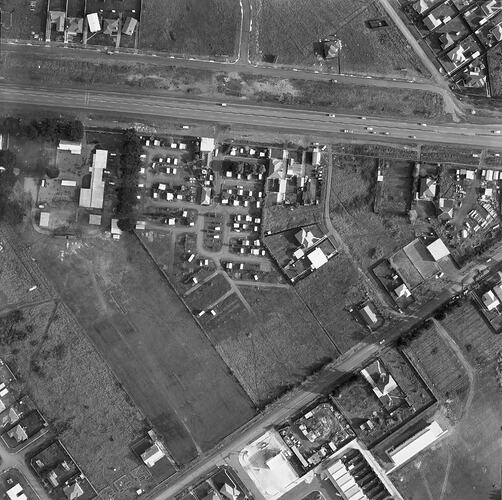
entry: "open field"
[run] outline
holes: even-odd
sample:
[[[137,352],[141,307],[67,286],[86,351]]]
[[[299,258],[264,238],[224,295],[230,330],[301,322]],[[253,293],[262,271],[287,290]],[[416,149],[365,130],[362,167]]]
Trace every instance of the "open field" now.
[[[244,97],[254,101],[287,104],[321,110],[335,109],[340,112],[389,115],[408,117],[435,119],[445,118],[444,102],[441,95],[427,91],[358,86],[320,81],[290,80],[233,73],[229,79],[227,74],[151,64],[138,64],[126,65],[114,62],[111,58],[104,62],[77,61],[64,58],[36,57],[10,53],[3,64],[5,77],[7,82],[17,83],[22,82],[64,85],[86,88],[90,84],[115,90],[122,86],[129,89],[133,87],[175,91],[184,94],[217,97],[225,96]]]
[[[179,463],[185,463],[195,457],[200,450],[207,450],[234,429],[248,420],[254,413],[251,403],[173,290],[161,275],[135,238],[129,237],[116,242],[104,239],[91,240],[65,257],[62,262],[57,256],[63,242],[45,240],[37,245],[37,256],[43,261],[43,268],[54,281],[72,310],[130,395],[165,439],[167,447]]]
[[[269,230],[273,233],[290,228],[303,226],[319,222],[321,218],[321,211],[319,205],[296,207],[293,211],[290,206],[274,205],[267,208],[264,212],[264,217],[263,226],[265,231]]]
[[[334,358],[338,354],[317,324],[316,320],[298,298],[292,289],[266,289],[255,287],[241,287],[241,292],[250,305],[254,314],[250,315],[246,310],[232,306],[205,326],[213,342],[235,374],[255,402],[260,405],[272,400],[290,387],[299,382],[328,360]]]
[[[176,0],[167,2],[163,0],[143,0],[140,34],[140,49],[147,49],[160,50],[189,55],[228,56],[237,54],[240,29],[240,9],[238,0],[207,0],[203,2],[196,0]]]
[[[261,0],[258,4],[258,32],[259,60],[264,55],[276,55],[278,64],[292,64],[311,65],[317,62],[314,52],[314,43],[327,38],[340,40],[342,44],[340,59],[340,68],[342,73],[382,74],[403,77],[426,76],[426,71],[408,46],[399,31],[378,7],[377,3],[360,0],[349,2],[342,0],[323,0],[316,2],[314,9],[309,2],[292,0]],[[371,30],[364,23],[372,19],[385,19],[389,26]],[[333,69],[338,69],[338,57],[324,62]]]
[[[330,202],[330,216],[335,228],[350,249],[352,256],[356,258],[362,268],[366,269],[379,259],[390,254],[413,238],[413,229],[407,218],[391,215],[378,214],[373,211],[375,200],[375,192],[380,193],[378,189],[381,183],[377,183],[377,169],[378,159],[370,156],[356,156],[346,155],[340,156],[334,153],[333,160],[333,171]],[[392,180],[396,176],[384,175],[384,182]],[[404,163],[397,160],[388,160],[391,165]],[[397,196],[393,191],[392,196]],[[398,174],[401,169],[397,168]]]
[[[345,253],[341,252],[326,263],[323,267],[295,284],[295,288],[339,349],[342,353],[364,340],[368,333],[353,317],[347,309],[361,302],[370,295],[366,284],[359,274],[351,260]]]
[[[502,46],[498,45],[495,49],[488,51],[488,64],[489,70],[490,84],[492,91],[492,95],[495,97],[500,97],[502,94],[502,63],[501,65],[502,57]]]
[[[437,145],[424,144],[421,148],[420,160],[424,162],[431,162],[435,163],[439,162],[444,163],[456,163],[470,165],[479,165],[479,157],[481,153],[481,149],[463,149],[456,147],[452,147]]]
[[[410,143],[406,144],[360,144],[340,143],[332,146],[333,153],[343,154],[357,156],[366,156],[389,159],[414,160],[418,160],[418,155],[415,145]]]
[[[47,8],[47,4],[48,0],[3,0],[1,4],[2,16],[2,20],[1,39],[34,39],[33,33],[41,39],[44,39]]]
[[[49,423],[51,428],[66,445],[95,487],[102,488],[121,475],[126,474],[139,465],[130,455],[129,444],[147,430],[147,424],[141,414],[118,384],[91,344],[80,331],[67,307],[50,303],[23,310],[22,319],[13,326],[19,333],[16,340],[2,344],[3,355],[24,387],[26,392]],[[110,463],[118,470],[114,473],[110,473]]]

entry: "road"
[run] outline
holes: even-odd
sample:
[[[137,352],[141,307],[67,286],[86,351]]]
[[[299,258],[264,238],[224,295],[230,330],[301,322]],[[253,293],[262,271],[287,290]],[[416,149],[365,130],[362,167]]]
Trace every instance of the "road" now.
[[[502,146],[501,136],[490,132],[502,129],[502,124],[483,125],[465,124],[431,124],[425,127],[419,123],[402,121],[387,118],[373,117],[362,118],[357,116],[344,114],[329,115],[323,112],[274,106],[238,103],[230,103],[226,106],[215,100],[194,98],[190,99],[164,95],[152,96],[137,92],[83,91],[64,88],[53,89],[49,88],[3,84],[0,88],[0,101],[4,103],[13,103],[50,108],[66,108],[105,112],[117,114],[164,117],[173,118],[185,123],[193,121],[227,124],[245,127],[323,136],[342,135],[346,137],[365,137],[367,141],[410,140],[420,142],[452,144],[467,146],[477,146],[500,150]],[[351,131],[344,134],[343,130]]]

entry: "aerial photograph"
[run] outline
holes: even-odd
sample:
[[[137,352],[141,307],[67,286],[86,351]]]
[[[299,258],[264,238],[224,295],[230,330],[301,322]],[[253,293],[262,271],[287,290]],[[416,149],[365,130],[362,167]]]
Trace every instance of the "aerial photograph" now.
[[[502,0],[0,0],[0,500],[501,500],[502,474]]]

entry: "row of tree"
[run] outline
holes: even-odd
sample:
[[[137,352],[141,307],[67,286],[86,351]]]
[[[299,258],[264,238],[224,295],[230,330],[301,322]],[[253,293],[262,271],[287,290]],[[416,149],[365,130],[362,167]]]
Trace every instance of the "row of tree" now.
[[[73,120],[54,118],[44,118],[40,120],[35,120],[27,121],[17,117],[8,116],[0,119],[0,133],[18,136],[24,136],[30,139],[35,139],[40,138],[51,141],[63,140],[76,141],[81,140],[83,136],[84,130],[83,124],[78,120]]]
[[[129,129],[124,132],[124,136],[118,174],[120,178],[120,184],[118,188],[118,201],[116,211],[118,218],[118,227],[123,231],[131,231],[135,228],[136,220],[136,212],[135,207],[137,202],[138,186],[138,177],[141,166],[141,160],[140,156],[142,152],[141,140],[134,129]]]

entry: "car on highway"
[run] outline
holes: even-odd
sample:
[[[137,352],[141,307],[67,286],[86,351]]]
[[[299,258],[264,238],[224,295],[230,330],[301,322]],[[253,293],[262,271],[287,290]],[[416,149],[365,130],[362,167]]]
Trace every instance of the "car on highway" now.
[[[353,133],[353,130],[346,129],[342,129],[342,132],[345,133]]]
[[[390,135],[390,132],[386,131],[380,133],[383,135]]]
[[[409,137],[409,138],[414,139],[416,139],[416,136],[412,135],[410,136]]]
[[[365,127],[365,129],[369,132],[373,132],[373,127]]]
[[[225,103],[221,103],[220,106],[225,107],[228,105]]]
[[[366,117],[365,116],[361,116],[360,119],[362,120],[366,120]]]
[[[328,113],[327,116],[332,118],[336,117],[336,114],[332,113]]]
[[[184,129],[190,129],[190,126],[188,125],[181,125],[181,128]]]
[[[492,130],[491,133],[494,134],[501,134],[501,130]]]
[[[425,123],[418,123],[420,126],[427,127],[427,124]]]

